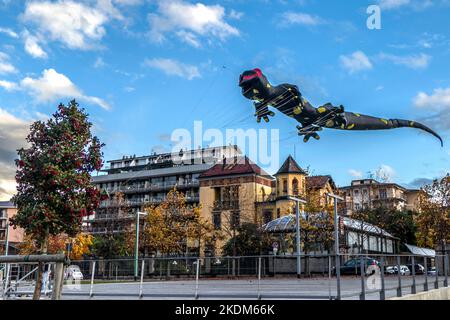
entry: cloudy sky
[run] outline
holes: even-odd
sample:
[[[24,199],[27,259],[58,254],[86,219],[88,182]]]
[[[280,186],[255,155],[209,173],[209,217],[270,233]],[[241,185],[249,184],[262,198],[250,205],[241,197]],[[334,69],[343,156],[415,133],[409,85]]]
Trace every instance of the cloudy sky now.
[[[14,191],[14,166],[15,150],[24,144],[29,124],[33,121],[48,118],[59,103],[76,98],[89,113],[97,135],[106,143],[105,155],[108,160],[127,154],[141,155],[171,149],[170,135],[177,127],[192,130],[194,120],[202,120],[204,130],[211,128],[280,129],[280,161],[294,152],[299,164],[310,167],[314,174],[332,174],[339,185],[346,185],[353,179],[367,176],[367,172],[378,170],[397,183],[413,186],[443,175],[450,170],[450,63],[450,34],[448,24],[450,0],[382,0],[378,1],[258,0],[249,1],[125,0],[44,1],[0,0],[0,200],[8,199]],[[443,149],[433,137],[411,129],[374,132],[345,132],[326,130],[321,134],[322,139],[305,144],[295,135],[295,121],[277,114],[269,124],[255,124],[252,104],[241,96],[237,83],[240,71],[259,66],[273,83],[287,82],[297,84],[305,97],[315,105],[330,102],[343,105],[349,110],[378,116],[422,121],[440,133],[446,142]],[[382,30],[369,30],[366,26],[368,4],[378,3],[382,10]]]

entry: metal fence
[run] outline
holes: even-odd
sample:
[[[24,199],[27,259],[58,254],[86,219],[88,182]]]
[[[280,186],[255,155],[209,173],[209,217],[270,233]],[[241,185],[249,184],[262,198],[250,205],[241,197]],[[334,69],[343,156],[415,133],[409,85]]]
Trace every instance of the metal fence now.
[[[177,257],[163,258],[157,257],[139,258],[138,263],[139,274],[135,276],[135,261],[130,259],[96,260],[72,261],[71,265],[77,265],[83,276],[83,280],[67,279],[62,298],[73,299],[97,298],[102,299],[168,298],[213,299],[239,298],[248,299],[383,299],[448,286],[449,264],[449,255],[440,255],[432,258],[412,255],[362,255],[340,256],[340,269],[336,270],[335,255],[300,255],[300,276],[297,276],[297,256],[204,257]]]

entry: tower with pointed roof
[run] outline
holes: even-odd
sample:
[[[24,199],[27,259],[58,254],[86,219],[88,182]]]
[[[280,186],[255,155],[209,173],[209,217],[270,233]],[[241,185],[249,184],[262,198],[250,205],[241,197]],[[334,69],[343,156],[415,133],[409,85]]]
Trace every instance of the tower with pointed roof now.
[[[302,169],[290,154],[288,157],[275,175],[276,179],[276,186],[277,198],[280,199],[290,196],[294,196],[295,197],[300,196],[305,193],[306,183],[305,178],[306,180],[307,173]]]

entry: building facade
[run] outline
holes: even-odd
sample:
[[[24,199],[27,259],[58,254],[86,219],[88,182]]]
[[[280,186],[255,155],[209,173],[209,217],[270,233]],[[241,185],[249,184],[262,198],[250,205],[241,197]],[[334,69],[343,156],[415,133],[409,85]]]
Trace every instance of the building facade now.
[[[254,223],[261,226],[275,219],[295,213],[296,201],[291,197],[302,198],[308,189],[308,179],[311,192],[315,192],[326,201],[325,192],[336,192],[335,185],[330,176],[322,176],[308,177],[307,173],[297,164],[293,157],[289,156],[274,176],[270,175],[246,157],[235,158],[225,163],[220,163],[200,175],[200,198],[202,206],[202,217],[213,224],[217,230],[221,230],[224,238],[212,245],[208,250],[216,254],[221,254],[221,248],[226,241],[234,236],[239,225],[243,223]]]
[[[92,181],[98,188],[105,191],[109,198],[101,203],[96,213],[84,220],[84,231],[91,234],[118,233],[125,231],[127,227],[134,223],[137,212],[143,211],[145,206],[160,203],[165,200],[167,193],[174,188],[185,194],[187,204],[198,205],[200,201],[198,177],[213,166],[224,157],[231,157],[242,154],[238,146],[230,146],[211,148],[202,148],[194,150],[182,150],[176,153],[155,154],[141,157],[131,156],[116,160],[108,161],[109,167],[102,170],[104,174],[93,177]]]
[[[356,212],[362,210],[373,209],[381,207],[389,209],[400,210],[416,210],[419,190],[413,190],[405,188],[395,183],[385,183],[379,182],[373,179],[364,179],[360,180],[353,180],[350,186],[346,186],[339,189],[344,196],[346,204],[345,205],[345,213],[349,215],[353,212]]]
[[[20,228],[14,228],[9,225],[9,220],[17,213],[17,209],[14,204],[8,201],[2,201],[0,204],[0,247],[3,253],[6,247],[6,242],[8,242],[8,254],[16,254],[18,251],[17,245],[23,241],[24,231]]]

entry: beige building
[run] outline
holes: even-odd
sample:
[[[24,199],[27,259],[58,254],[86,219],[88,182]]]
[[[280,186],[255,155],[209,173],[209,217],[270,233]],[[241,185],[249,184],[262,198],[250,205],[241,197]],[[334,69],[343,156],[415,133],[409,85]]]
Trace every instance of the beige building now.
[[[340,188],[340,190],[345,197],[346,201],[346,214],[350,214],[353,212],[366,209],[372,209],[382,207],[390,209],[403,210],[416,210],[419,190],[415,190],[407,189],[395,183],[382,183],[372,179],[364,179],[360,180],[353,180],[350,186]]]
[[[18,250],[17,249],[17,245],[23,241],[23,237],[24,233],[23,229],[17,227],[16,229],[9,225],[9,219],[13,217],[17,213],[17,209],[14,204],[8,201],[2,201],[0,204],[0,252],[4,253],[7,237],[9,245],[8,252],[10,254],[16,254]]]
[[[290,155],[273,177],[267,173],[257,165],[251,162],[247,157],[228,159],[223,163],[217,164],[199,176],[200,186],[200,202],[202,206],[202,217],[213,224],[217,230],[221,230],[224,238],[210,245],[209,250],[216,254],[221,254],[221,248],[225,242],[236,234],[237,227],[243,223],[254,223],[258,225],[263,225],[277,218],[294,213],[296,202],[288,197],[303,197],[307,188],[316,193],[326,201],[325,192],[336,192],[335,184],[330,176],[320,176],[308,177],[306,173]]]

